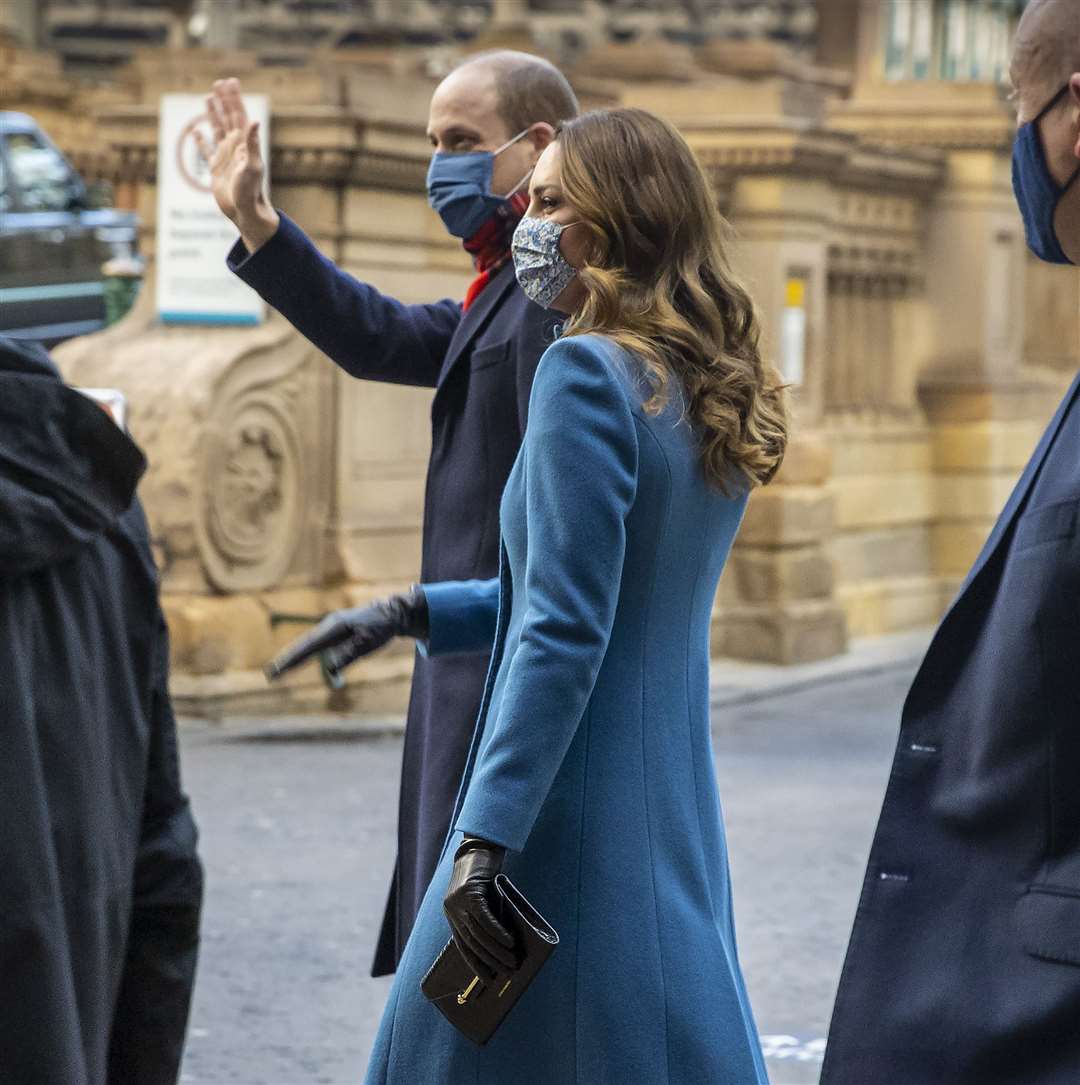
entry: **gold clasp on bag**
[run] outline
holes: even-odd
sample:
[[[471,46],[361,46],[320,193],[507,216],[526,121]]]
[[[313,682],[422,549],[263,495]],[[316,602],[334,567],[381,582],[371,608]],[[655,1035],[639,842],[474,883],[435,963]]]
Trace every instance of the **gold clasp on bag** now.
[[[474,975],[474,978],[465,990],[458,994],[457,999],[458,1005],[464,1005],[467,1001],[470,995],[479,982],[479,977]]]

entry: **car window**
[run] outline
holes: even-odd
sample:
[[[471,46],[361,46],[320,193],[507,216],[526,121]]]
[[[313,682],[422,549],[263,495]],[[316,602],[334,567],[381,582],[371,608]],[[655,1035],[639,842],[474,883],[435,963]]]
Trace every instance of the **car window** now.
[[[10,210],[12,203],[12,198],[8,190],[4,161],[0,156],[0,213]]]
[[[72,193],[72,176],[70,168],[62,156],[35,133],[16,132],[4,136],[12,185],[20,190],[23,208],[28,211],[49,211],[66,210],[70,204]]]

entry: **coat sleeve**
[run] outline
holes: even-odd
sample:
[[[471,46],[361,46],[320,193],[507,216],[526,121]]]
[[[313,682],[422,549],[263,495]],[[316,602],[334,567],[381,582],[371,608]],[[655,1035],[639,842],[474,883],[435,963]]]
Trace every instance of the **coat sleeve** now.
[[[109,1083],[138,1082],[142,1085],[174,1085],[178,1078],[196,972],[203,887],[203,871],[196,852],[197,832],[188,801],[181,788],[175,720],[168,691],[168,633],[159,611],[155,671],[153,679],[149,757],[125,961],[110,1040]]]
[[[433,583],[422,585],[428,605],[429,623],[429,639],[417,645],[422,655],[429,656],[467,652],[490,651],[494,640],[499,604],[499,579]]]
[[[229,268],[339,366],[354,377],[414,386],[435,387],[451,339],[461,319],[461,304],[448,299],[432,304],[408,305],[391,298],[349,275],[320,253],[316,246],[292,220],[282,214],[278,231],[252,255],[239,240],[226,258]]]
[[[637,429],[628,388],[594,337],[562,340],[548,351],[537,371],[525,440],[526,504],[528,548],[523,591],[527,602],[519,643],[508,660],[503,694],[494,717],[486,725],[494,730],[471,781],[455,828],[518,851],[524,846],[585,711],[607,649],[620,592],[626,537],[625,521],[636,494],[638,457]]]

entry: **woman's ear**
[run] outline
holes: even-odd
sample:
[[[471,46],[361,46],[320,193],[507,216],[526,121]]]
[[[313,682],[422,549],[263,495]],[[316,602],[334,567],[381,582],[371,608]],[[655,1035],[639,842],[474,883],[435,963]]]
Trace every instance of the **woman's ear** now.
[[[601,248],[598,239],[583,221],[579,220],[566,226],[560,239],[560,250],[569,263],[579,270],[586,265],[596,265],[599,260]]]

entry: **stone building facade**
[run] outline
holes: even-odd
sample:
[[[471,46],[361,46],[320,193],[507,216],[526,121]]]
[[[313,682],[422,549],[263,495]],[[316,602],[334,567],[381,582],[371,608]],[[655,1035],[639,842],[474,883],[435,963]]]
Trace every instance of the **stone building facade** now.
[[[644,36],[692,44],[714,39],[777,40],[807,56],[813,51],[818,14],[815,0],[1,0],[0,10],[28,45],[58,53],[68,71],[97,75],[107,74],[130,59],[140,48],[182,45],[253,52],[262,66],[304,65],[312,52],[377,46],[411,48],[464,47],[492,31],[525,25],[532,45],[562,64],[572,63],[584,51],[605,40],[627,41]]]
[[[677,122],[698,153],[737,232],[735,258],[761,308],[765,350],[795,384],[798,431],[778,483],[755,495],[717,601],[716,652],[744,659],[791,662],[842,653],[849,638],[935,623],[972,560],[1079,359],[1077,273],[1030,260],[1008,182],[1013,120],[999,85],[1018,5],[990,0],[829,0],[828,4],[707,0],[660,4],[539,1],[475,4],[477,24],[462,40],[403,42],[404,29],[344,49],[311,51],[303,63],[268,63],[273,42],[248,49],[140,50],[100,88],[32,78],[37,62],[18,50],[0,70],[0,98],[55,115],[58,138],[88,175],[112,179],[121,201],[140,210],[151,256],[155,212],[156,102],[163,91],[202,91],[216,76],[238,74],[250,90],[271,95],[273,197],[344,267],[408,301],[463,294],[471,268],[423,201],[426,104],[435,81],[462,51],[501,44],[544,51],[564,62],[586,105],[625,103],[652,109]],[[315,674],[296,675],[284,693],[269,694],[257,667],[299,629],[281,616],[315,613],[407,584],[416,572],[429,393],[358,383],[338,374],[278,318],[255,330],[161,328],[147,292],[126,323],[58,352],[71,380],[124,386],[132,403],[132,427],[153,460],[144,491],[159,544],[181,702],[191,709],[328,703]],[[354,668],[353,684],[332,703],[376,710],[401,704],[411,659],[404,645]],[[389,7],[323,4],[329,17],[362,6],[373,20]]]

